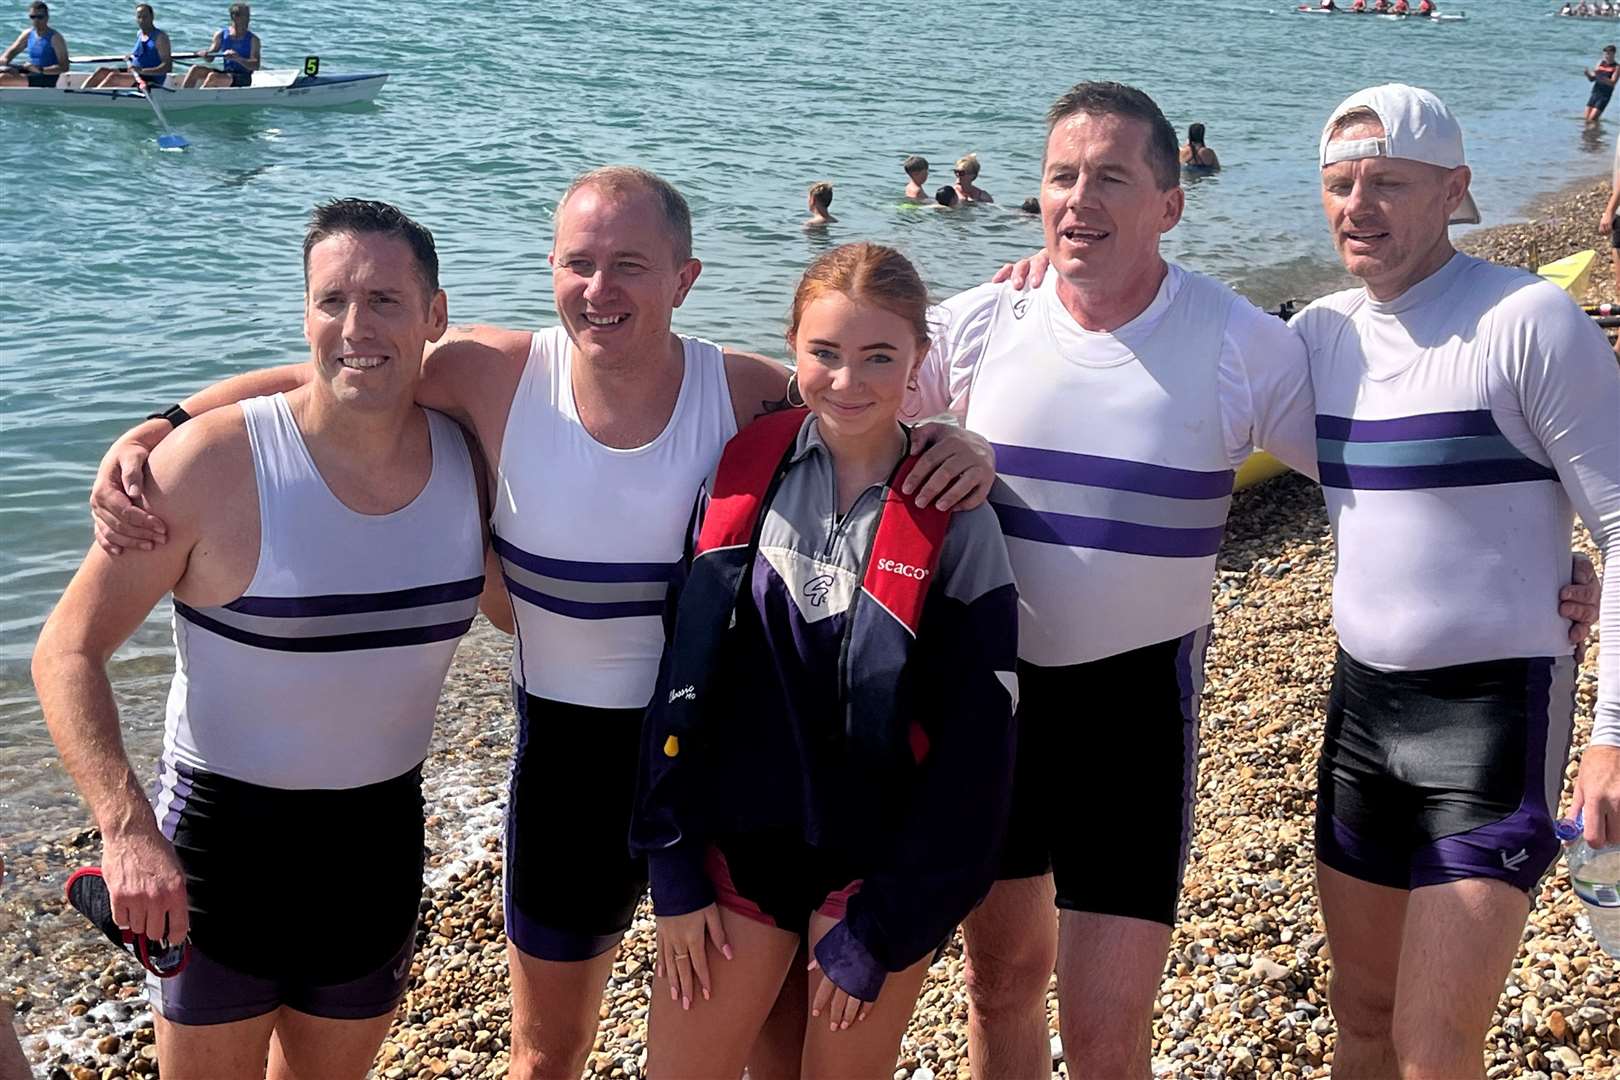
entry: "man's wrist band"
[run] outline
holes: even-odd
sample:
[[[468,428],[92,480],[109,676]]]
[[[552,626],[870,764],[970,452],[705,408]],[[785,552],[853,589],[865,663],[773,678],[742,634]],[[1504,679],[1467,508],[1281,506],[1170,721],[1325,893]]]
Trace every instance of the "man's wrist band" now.
[[[151,420],[159,419],[168,421],[173,429],[192,418],[178,403],[164,410],[147,415],[144,419]]]

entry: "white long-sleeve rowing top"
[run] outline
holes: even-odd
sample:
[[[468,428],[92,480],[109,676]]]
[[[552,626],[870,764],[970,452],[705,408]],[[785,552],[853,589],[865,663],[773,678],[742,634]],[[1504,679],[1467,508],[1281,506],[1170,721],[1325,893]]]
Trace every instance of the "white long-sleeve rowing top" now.
[[[1293,322],[1308,348],[1317,409],[1317,444],[1321,477],[1338,551],[1333,600],[1335,629],[1345,650],[1365,664],[1385,670],[1420,670],[1484,660],[1569,654],[1568,623],[1558,613],[1557,591],[1569,581],[1572,508],[1590,529],[1612,575],[1620,563],[1620,369],[1601,332],[1559,288],[1525,272],[1457,254],[1445,266],[1395,299],[1380,302],[1358,287],[1310,304]],[[1620,588],[1609,587],[1603,597],[1600,622],[1603,643],[1593,743],[1620,746]]]

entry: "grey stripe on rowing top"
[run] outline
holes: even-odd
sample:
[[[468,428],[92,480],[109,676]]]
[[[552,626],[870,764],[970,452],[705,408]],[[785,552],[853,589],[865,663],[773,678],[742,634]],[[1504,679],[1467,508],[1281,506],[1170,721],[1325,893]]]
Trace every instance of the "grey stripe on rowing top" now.
[[[668,586],[667,582],[595,582],[564,579],[542,575],[526,569],[509,560],[502,559],[503,570],[510,579],[548,596],[569,601],[589,603],[611,603],[645,601],[661,601],[667,596]]]
[[[1029,508],[1039,512],[1056,513],[1148,526],[1187,529],[1216,528],[1226,524],[1231,502],[1230,496],[1208,499],[1187,499],[1047,480],[1013,476],[997,478],[991,498],[993,502]]]
[[[448,624],[472,617],[478,610],[478,596],[462,600],[395,610],[301,617],[275,617],[251,615],[216,607],[198,609],[202,614],[234,628],[258,634],[287,638],[299,638],[403,629]]]
[[[1543,766],[1546,806],[1550,814],[1556,816],[1563,787],[1564,772],[1572,739],[1574,722],[1573,707],[1576,667],[1572,657],[1565,656],[1554,659],[1549,681],[1546,747]]]

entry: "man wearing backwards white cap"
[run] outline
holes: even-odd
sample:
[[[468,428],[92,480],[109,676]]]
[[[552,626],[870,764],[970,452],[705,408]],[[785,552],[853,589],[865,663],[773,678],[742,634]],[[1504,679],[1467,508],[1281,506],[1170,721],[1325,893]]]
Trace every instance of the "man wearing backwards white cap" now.
[[[1317,829],[1319,893],[1335,964],[1330,999],[1339,1030],[1334,1077],[1482,1077],[1481,1045],[1528,913],[1528,893],[1557,856],[1554,822],[1572,732],[1575,673],[1565,622],[1550,599],[1568,579],[1572,503],[1614,567],[1620,564],[1620,373],[1601,333],[1558,288],[1523,272],[1456,253],[1448,239],[1447,223],[1477,222],[1459,126],[1445,105],[1425,90],[1391,84],[1359,92],[1336,108],[1320,140],[1323,205],[1341,260],[1365,286],[1323,298],[1302,311],[1293,323],[1308,345],[1316,401],[1319,468],[1338,551],[1333,608],[1339,648],[1320,764]],[[1592,744],[1583,756],[1574,802],[1592,844],[1620,841],[1620,651],[1611,646],[1602,655]],[[1605,642],[1620,642],[1620,590],[1609,589],[1599,614]]]

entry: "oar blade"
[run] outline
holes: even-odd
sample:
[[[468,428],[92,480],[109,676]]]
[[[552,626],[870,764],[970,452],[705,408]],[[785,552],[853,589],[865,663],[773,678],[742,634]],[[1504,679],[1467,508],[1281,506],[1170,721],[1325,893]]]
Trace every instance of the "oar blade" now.
[[[188,140],[178,134],[170,132],[158,136],[158,144],[161,150],[185,150],[191,145]]]

